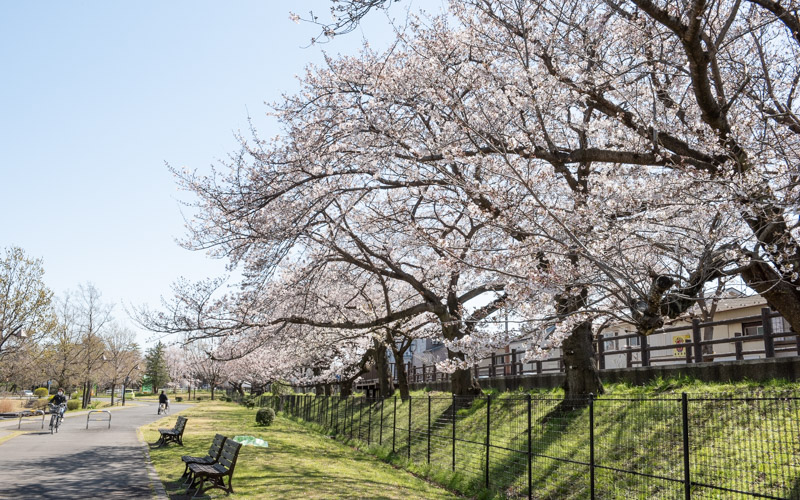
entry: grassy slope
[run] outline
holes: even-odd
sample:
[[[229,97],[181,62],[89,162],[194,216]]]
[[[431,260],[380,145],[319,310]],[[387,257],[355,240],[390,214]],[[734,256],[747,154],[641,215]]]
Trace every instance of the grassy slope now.
[[[450,493],[393,467],[310,430],[294,422],[278,417],[270,428],[255,426],[255,410],[248,410],[236,404],[206,401],[180,413],[189,419],[184,436],[185,447],[171,446],[151,450],[152,461],[171,498],[180,498],[184,489],[176,482],[183,471],[180,455],[204,456],[216,432],[231,437],[238,435],[251,435],[265,439],[269,444],[269,448],[243,447],[235,471],[233,485],[236,492],[230,498],[326,498],[356,498],[395,499],[428,498],[432,499],[457,498]],[[171,427],[175,420],[175,414],[142,428],[144,440],[154,442],[158,439],[157,427]],[[211,498],[224,497],[222,490],[210,490]]]
[[[690,440],[692,481],[784,497],[800,498],[800,406],[797,401],[714,401],[692,400],[689,405]],[[683,478],[682,431],[680,392],[687,392],[692,399],[787,394],[799,395],[800,384],[775,383],[765,388],[756,384],[703,384],[685,380],[657,381],[645,387],[608,386],[608,394],[594,405],[596,464],[678,479]],[[351,442],[378,456],[468,494],[484,498],[527,495],[527,464],[524,455],[493,447],[490,452],[491,491],[484,491],[485,446],[457,442],[456,472],[452,472],[452,433],[446,395],[432,394],[431,419],[436,436],[431,445],[431,466],[427,466],[428,440],[412,431],[410,462],[408,444],[408,405],[398,400],[394,454],[391,445],[393,402],[384,406],[384,447],[375,444],[381,434],[379,405],[356,406],[353,434],[362,437]],[[535,393],[532,414],[532,480],[535,498],[587,498],[589,467],[553,458],[589,463],[588,407],[567,413],[551,413],[562,395],[557,391]],[[515,450],[527,450],[527,415],[523,392],[494,395],[490,413],[492,445]],[[617,472],[607,469],[596,469],[596,489],[599,498],[628,498],[681,497],[683,491],[680,483]],[[476,401],[472,407],[457,411],[457,440],[484,443],[486,428],[486,401]],[[427,432],[427,393],[417,392],[411,408],[412,430]],[[730,498],[730,493],[695,487],[694,494],[704,498]],[[344,409],[339,410],[339,434],[350,435],[349,425],[343,433]],[[371,445],[364,444],[369,434]]]

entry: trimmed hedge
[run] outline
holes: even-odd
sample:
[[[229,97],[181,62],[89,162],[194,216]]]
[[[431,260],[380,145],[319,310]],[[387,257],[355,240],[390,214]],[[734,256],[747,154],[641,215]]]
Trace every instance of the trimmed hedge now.
[[[43,387],[39,387],[34,390],[34,394],[36,397],[41,398],[47,397],[49,393],[47,388]]]
[[[80,400],[74,399],[72,400],[68,400],[67,403],[67,410],[75,410],[79,408],[81,404]]]
[[[267,426],[271,425],[274,420],[275,416],[275,411],[270,407],[268,407],[259,409],[256,415],[256,423],[260,425]]]

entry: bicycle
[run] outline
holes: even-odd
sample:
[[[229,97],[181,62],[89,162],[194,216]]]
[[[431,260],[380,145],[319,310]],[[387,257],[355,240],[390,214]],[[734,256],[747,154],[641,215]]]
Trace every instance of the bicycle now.
[[[169,404],[167,403],[161,403],[159,404],[158,415],[164,414],[167,415],[169,414]]]
[[[49,427],[51,434],[57,433],[60,425],[63,419],[64,411],[65,413],[67,404],[63,403],[56,405],[50,403],[48,406],[51,414],[51,418]]]

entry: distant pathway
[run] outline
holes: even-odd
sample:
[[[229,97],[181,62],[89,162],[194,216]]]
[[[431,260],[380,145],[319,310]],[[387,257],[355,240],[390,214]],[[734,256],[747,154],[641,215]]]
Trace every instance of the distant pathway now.
[[[41,420],[30,419],[22,423],[22,430],[28,432],[0,444],[0,499],[34,498],[84,499],[93,498],[157,498],[156,491],[162,491],[160,483],[151,484],[151,478],[148,474],[149,463],[146,458],[146,447],[137,439],[137,428],[158,419],[156,404],[137,402],[137,406],[113,409],[110,430],[107,423],[91,421],[86,431],[86,412],[68,412],[57,434],[51,435],[48,428],[49,414],[45,420],[45,430],[40,429]],[[16,432],[18,420],[0,422],[0,430]],[[174,421],[174,414],[187,406],[173,403],[169,420]]]

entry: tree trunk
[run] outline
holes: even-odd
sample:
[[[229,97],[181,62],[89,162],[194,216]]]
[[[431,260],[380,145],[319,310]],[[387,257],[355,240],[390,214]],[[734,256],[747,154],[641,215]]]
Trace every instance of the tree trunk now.
[[[703,340],[708,341],[713,340],[713,333],[714,329],[713,326],[708,326],[703,328]],[[702,345],[702,354],[713,354],[713,345]]]
[[[772,309],[780,313],[791,326],[793,331],[800,332],[800,291],[793,285],[785,281],[781,281],[779,275],[767,264],[760,262],[754,262],[740,274],[747,285],[765,298]]]
[[[375,367],[379,382],[380,397],[388,397],[394,393],[394,384],[392,378],[386,351],[386,346],[382,343],[374,339],[374,353]]]
[[[474,377],[471,368],[465,369],[458,369],[451,374],[451,390],[454,396],[462,396],[475,397],[481,394],[481,389],[477,379]],[[453,352],[448,349],[448,359],[464,360],[464,354],[459,352]]]
[[[323,384],[324,394],[326,396],[330,396],[332,395],[331,384],[329,383],[325,383],[327,384]]]
[[[348,379],[341,382],[340,387],[340,398],[346,398],[352,395],[353,390],[353,386],[354,380],[352,379]]]
[[[565,394],[565,399],[585,396],[589,394],[599,395],[604,392],[596,362],[592,339],[592,327],[591,322],[583,322],[574,327],[570,336],[562,343],[562,349],[566,375],[564,386]]]
[[[211,386],[211,398],[212,402],[214,400],[215,388],[215,384],[212,383]]]
[[[112,383],[111,388],[111,404],[112,408],[114,406],[114,402],[115,388],[116,387],[115,383]]]

